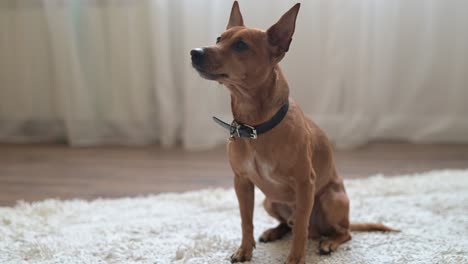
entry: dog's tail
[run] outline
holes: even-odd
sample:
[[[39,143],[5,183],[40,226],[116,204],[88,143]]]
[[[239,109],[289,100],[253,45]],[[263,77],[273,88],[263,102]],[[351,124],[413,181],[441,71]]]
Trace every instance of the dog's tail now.
[[[351,231],[374,231],[393,232],[401,232],[401,231],[397,229],[391,228],[380,223],[351,223],[350,226]]]

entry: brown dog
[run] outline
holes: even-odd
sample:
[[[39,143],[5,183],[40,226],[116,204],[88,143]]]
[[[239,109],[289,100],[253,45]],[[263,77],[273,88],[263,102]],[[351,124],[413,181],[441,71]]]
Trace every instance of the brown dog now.
[[[349,203],[341,177],[336,172],[331,146],[324,132],[314,123],[305,116],[299,107],[289,96],[289,88],[278,64],[288,51],[295,28],[295,21],[301,4],[297,4],[282,16],[278,22],[265,31],[245,27],[238,3],[234,2],[226,31],[219,37],[215,46],[191,50],[192,64],[202,77],[220,82],[228,88],[231,94],[231,109],[236,122],[230,127],[232,136],[228,146],[228,153],[231,166],[235,175],[234,182],[240,208],[242,227],[242,243],[238,250],[231,257],[231,262],[243,262],[251,259],[255,243],[253,231],[254,186],[258,187],[265,195],[264,207],[268,213],[281,223],[276,227],[266,230],[260,237],[260,242],[267,242],[279,239],[292,230],[293,236],[291,249],[286,263],[305,263],[305,251],[308,239],[326,237],[320,242],[319,249],[320,254],[328,254],[341,244],[351,239],[350,230],[374,230],[389,231],[393,230],[380,224],[349,224]],[[271,120],[276,121],[260,136],[254,129]],[[239,124],[243,124],[248,133],[240,133]]]

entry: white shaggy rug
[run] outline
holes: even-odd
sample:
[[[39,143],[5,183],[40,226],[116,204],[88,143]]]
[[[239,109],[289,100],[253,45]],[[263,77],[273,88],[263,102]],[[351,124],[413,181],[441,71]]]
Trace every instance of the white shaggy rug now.
[[[108,200],[103,199],[90,202],[77,200],[73,201],[48,200],[31,204],[20,202],[13,208],[0,208],[0,263],[229,263],[229,257],[236,249],[240,242],[240,221],[237,202],[233,190],[212,189],[181,194],[166,194],[135,198]],[[378,221],[400,229],[402,233],[353,233],[353,239],[342,246],[330,256],[318,256],[317,251],[317,241],[309,242],[307,263],[468,263],[468,171],[440,171],[416,175],[386,178],[380,175],[365,179],[345,181],[351,201],[351,221]],[[283,263],[287,255],[291,238],[290,234],[284,240],[267,244],[258,243],[251,263]],[[263,230],[276,224],[274,220],[267,216],[261,205],[262,195],[257,190],[255,218],[255,234],[257,238]]]

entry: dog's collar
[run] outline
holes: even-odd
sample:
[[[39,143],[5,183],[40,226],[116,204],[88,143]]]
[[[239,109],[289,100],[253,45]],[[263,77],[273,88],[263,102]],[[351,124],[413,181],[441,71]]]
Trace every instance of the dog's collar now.
[[[289,105],[289,101],[287,101],[275,114],[271,119],[261,124],[254,126],[249,125],[240,123],[235,120],[233,120],[231,124],[225,122],[214,116],[213,115],[213,120],[218,124],[223,127],[229,130],[231,138],[238,137],[244,137],[254,139],[256,139],[258,135],[265,133],[272,129],[281,122],[286,115],[288,111]]]

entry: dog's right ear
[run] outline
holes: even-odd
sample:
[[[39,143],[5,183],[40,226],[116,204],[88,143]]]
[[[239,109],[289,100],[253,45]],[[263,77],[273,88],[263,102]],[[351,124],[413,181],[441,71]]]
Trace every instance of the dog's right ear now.
[[[237,1],[234,1],[231,11],[230,18],[226,29],[237,26],[244,26],[243,19],[240,10],[239,5]]]
[[[272,26],[266,31],[270,45],[276,48],[276,52],[278,57],[282,57],[289,49],[295,29],[296,18],[300,8],[300,4],[298,3],[295,5],[281,17],[277,23]]]

